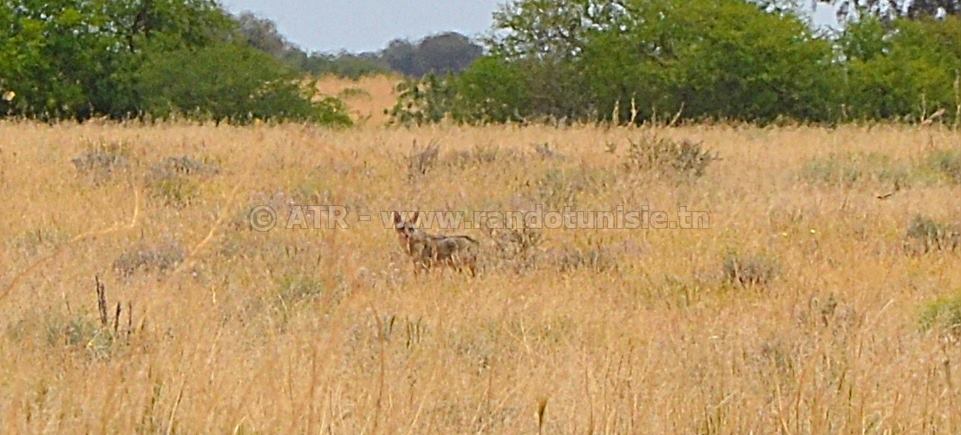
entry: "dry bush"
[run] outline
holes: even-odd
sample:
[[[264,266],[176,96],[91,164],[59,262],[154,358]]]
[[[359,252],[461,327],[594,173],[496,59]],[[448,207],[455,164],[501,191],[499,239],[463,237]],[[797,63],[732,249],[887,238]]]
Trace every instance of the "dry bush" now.
[[[57,246],[62,244],[70,239],[68,235],[54,228],[46,227],[23,232],[7,239],[6,242],[7,249],[26,257],[32,257],[44,252],[48,252]]]
[[[895,183],[901,186],[909,186],[913,180],[917,178],[913,168],[906,164],[893,161],[889,156],[876,153],[868,153],[849,152],[845,153],[833,153],[825,157],[814,158],[805,163],[800,172],[799,178],[811,183],[833,186],[852,186],[859,182],[868,181],[884,183]]]
[[[550,256],[551,262],[562,272],[569,272],[577,270],[584,269],[595,272],[608,272],[617,269],[618,263],[617,258],[610,248],[600,245],[593,245],[586,248],[565,248],[552,252]]]
[[[551,211],[558,211],[567,206],[576,206],[578,198],[582,196],[598,194],[612,177],[610,173],[602,170],[582,167],[563,167],[548,169],[530,184],[529,198],[534,204],[542,206]]]
[[[56,309],[30,312],[24,317],[9,325],[7,329],[7,337],[23,345],[32,340],[42,341],[51,351],[62,350],[83,355],[94,360],[107,360],[129,343],[134,332],[134,322],[131,302],[124,306],[120,301],[113,305],[109,302],[105,284],[97,276],[94,281],[94,292],[88,293],[89,306],[97,307],[94,316],[86,310],[74,313],[69,310],[65,313]]]
[[[516,272],[528,271],[536,267],[538,257],[543,240],[543,234],[541,230],[527,227],[523,222],[515,223],[509,221],[495,227],[485,226],[485,230],[493,245],[494,251],[485,256],[484,260],[488,263],[487,268],[507,268]]]
[[[961,184],[961,149],[955,148],[948,148],[946,149],[936,149],[928,152],[923,162],[924,167],[938,174],[942,177],[956,184]]]
[[[83,177],[98,185],[108,182],[117,174],[125,173],[131,169],[130,146],[122,142],[101,142],[94,144],[85,144],[86,151],[71,160],[79,176]]]
[[[779,272],[779,266],[777,260],[769,256],[761,254],[746,255],[735,253],[730,253],[722,260],[722,272],[725,282],[729,284],[745,287],[763,287],[771,283],[777,276]]]
[[[449,166],[462,169],[481,166],[490,165],[498,162],[515,164],[521,157],[512,151],[506,151],[495,145],[490,145],[476,144],[472,149],[453,152],[444,159],[445,164]]]
[[[432,141],[423,147],[418,147],[415,141],[407,158],[407,172],[409,180],[426,175],[430,172],[437,162],[440,151],[440,145],[436,142]]]
[[[248,300],[242,314],[243,318],[249,320],[253,318],[265,322],[268,327],[276,332],[284,332],[289,328],[291,320],[299,316],[312,305],[322,300],[329,300],[327,286],[312,276],[301,274],[290,274],[282,277],[277,285],[257,298]]]
[[[185,250],[176,242],[168,241],[157,244],[149,244],[141,242],[125,250],[112,264],[113,269],[122,277],[130,277],[138,273],[161,273],[171,271],[177,267],[185,258]]]
[[[961,248],[961,225],[950,223],[945,223],[923,215],[915,215],[909,223],[905,235],[908,248],[911,252],[926,253],[940,251],[952,251]]]
[[[168,157],[150,167],[145,179],[148,188],[154,196],[168,205],[181,208],[190,204],[199,194],[201,180],[220,174],[219,164],[204,158],[200,159],[188,156],[178,156],[176,157]]]
[[[719,158],[717,153],[705,148],[702,142],[696,142],[689,140],[676,141],[669,138],[656,136],[652,134],[631,140],[624,165],[628,170],[635,171],[655,170],[671,174],[689,177],[702,177],[710,165]]]
[[[548,142],[544,142],[542,143],[538,143],[533,145],[535,152],[537,156],[544,160],[562,160],[564,157],[564,155],[560,153]]]
[[[220,173],[220,165],[206,158],[196,158],[189,156],[175,156],[165,158],[160,162],[151,166],[147,179],[158,179],[169,178],[175,176],[184,176],[203,177],[216,175]]]

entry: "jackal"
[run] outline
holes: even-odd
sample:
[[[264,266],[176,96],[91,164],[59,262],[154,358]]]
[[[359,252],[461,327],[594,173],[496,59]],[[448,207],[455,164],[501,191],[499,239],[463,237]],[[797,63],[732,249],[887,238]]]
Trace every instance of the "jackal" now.
[[[394,227],[402,248],[412,259],[416,273],[423,271],[429,271],[434,265],[447,266],[459,272],[466,270],[471,276],[476,276],[477,250],[479,243],[474,239],[465,235],[433,235],[415,227],[419,217],[419,212],[415,212],[410,220],[406,221],[396,210],[393,214]]]

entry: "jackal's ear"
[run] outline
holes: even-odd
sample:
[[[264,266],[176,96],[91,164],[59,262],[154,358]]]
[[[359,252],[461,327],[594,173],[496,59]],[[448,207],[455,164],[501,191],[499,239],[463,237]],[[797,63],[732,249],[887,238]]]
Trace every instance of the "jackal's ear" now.
[[[411,220],[411,223],[414,224],[418,223],[419,217],[419,211],[415,211]]]
[[[401,216],[397,211],[393,211],[393,221],[395,225],[399,224],[403,222],[403,220]]]

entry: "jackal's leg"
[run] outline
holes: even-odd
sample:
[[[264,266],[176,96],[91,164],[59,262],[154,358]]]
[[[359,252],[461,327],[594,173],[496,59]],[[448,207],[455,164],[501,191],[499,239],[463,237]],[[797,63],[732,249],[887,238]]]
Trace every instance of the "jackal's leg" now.
[[[469,273],[472,278],[476,277],[476,265],[472,262],[467,265],[467,266]]]
[[[417,276],[419,275],[423,272],[427,272],[429,269],[429,265],[428,265],[421,261],[415,259],[414,261],[413,259],[414,275]]]

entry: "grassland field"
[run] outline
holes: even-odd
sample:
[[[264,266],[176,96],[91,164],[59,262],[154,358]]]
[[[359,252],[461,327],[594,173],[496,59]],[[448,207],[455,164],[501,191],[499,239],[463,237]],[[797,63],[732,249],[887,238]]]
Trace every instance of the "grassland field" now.
[[[352,129],[332,130],[300,125],[229,125],[0,122],[0,189],[6,206],[0,216],[0,432],[22,433],[961,433],[961,298],[961,132],[941,126],[762,127],[730,124],[647,127],[454,126],[384,127],[382,113],[392,86],[327,82],[333,93],[352,88],[348,102],[362,122]],[[338,204],[353,212],[523,210],[539,205],[591,210],[641,206],[672,213],[683,208],[710,212],[709,226],[683,229],[451,229],[480,240],[482,267],[476,278],[443,269],[417,276],[392,230],[377,220],[340,229],[252,231],[247,212],[264,203],[283,211],[295,204]]]

